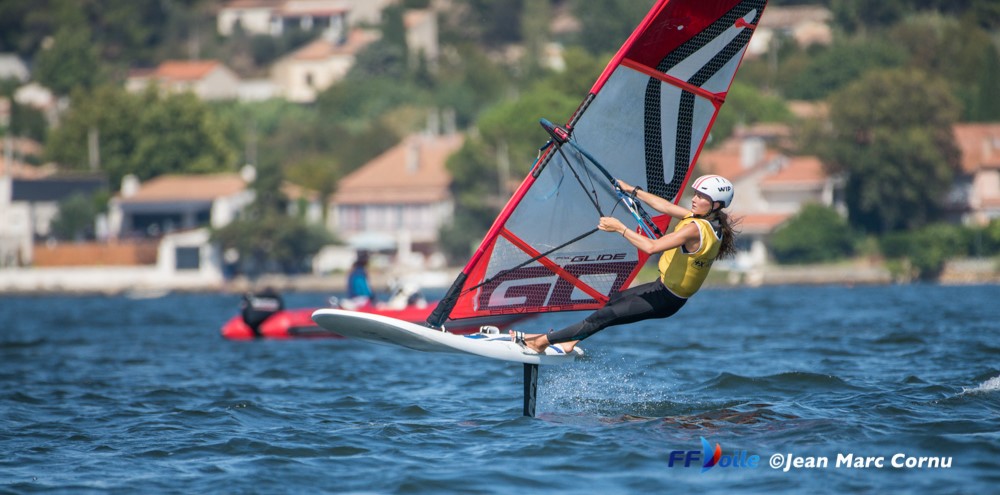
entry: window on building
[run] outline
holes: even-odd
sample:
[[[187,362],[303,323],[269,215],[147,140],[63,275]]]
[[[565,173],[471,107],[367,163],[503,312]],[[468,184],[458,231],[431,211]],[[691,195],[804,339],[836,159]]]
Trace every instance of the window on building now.
[[[200,267],[200,247],[177,247],[175,251],[175,266],[176,270],[198,270]]]

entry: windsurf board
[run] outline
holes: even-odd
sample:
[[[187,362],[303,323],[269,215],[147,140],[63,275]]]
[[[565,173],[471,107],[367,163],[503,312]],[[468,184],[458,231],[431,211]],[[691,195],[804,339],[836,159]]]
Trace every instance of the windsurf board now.
[[[506,332],[481,332],[465,335],[459,335],[382,315],[329,308],[314,311],[311,318],[320,326],[343,336],[376,343],[399,346],[420,351],[468,354],[494,359],[528,364],[555,365],[572,363],[576,358],[583,355],[583,351],[577,347],[569,354],[554,346],[547,348],[544,354],[537,353],[512,341]]]

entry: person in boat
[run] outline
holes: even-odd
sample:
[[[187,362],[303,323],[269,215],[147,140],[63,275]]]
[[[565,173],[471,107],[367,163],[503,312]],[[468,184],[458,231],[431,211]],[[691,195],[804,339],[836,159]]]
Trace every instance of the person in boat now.
[[[626,324],[653,318],[665,318],[674,315],[702,285],[716,259],[730,257],[735,254],[733,223],[724,209],[732,204],[734,189],[730,181],[718,175],[706,175],[695,180],[692,186],[695,193],[689,210],[665,199],[619,180],[619,186],[657,211],[680,220],[673,231],[657,239],[651,239],[629,229],[615,217],[602,217],[598,226],[599,230],[624,236],[627,241],[640,250],[648,254],[662,253],[658,264],[660,275],[658,280],[630,288],[612,295],[605,305],[580,322],[545,334],[527,334],[511,331],[511,339],[536,352],[542,353],[551,345],[570,353],[577,343],[610,326]]]
[[[341,304],[348,309],[351,309],[368,305],[372,303],[373,297],[373,293],[370,287],[367,269],[369,258],[367,251],[359,251],[355,261],[347,277],[347,299]]]

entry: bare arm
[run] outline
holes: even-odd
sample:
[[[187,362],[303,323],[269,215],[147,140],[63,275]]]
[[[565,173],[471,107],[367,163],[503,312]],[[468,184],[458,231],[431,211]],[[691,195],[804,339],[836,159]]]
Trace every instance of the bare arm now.
[[[601,217],[598,228],[603,231],[620,233],[635,247],[647,254],[654,254],[672,249],[696,240],[700,243],[700,233],[696,225],[692,223],[685,226],[678,231],[671,232],[657,239],[651,239],[630,230],[619,220],[613,217]]]
[[[644,190],[637,190],[636,198],[642,201],[659,212],[679,219],[683,218],[691,214],[691,211],[675,204],[663,198]],[[636,188],[619,179],[618,184],[625,193],[630,193]]]

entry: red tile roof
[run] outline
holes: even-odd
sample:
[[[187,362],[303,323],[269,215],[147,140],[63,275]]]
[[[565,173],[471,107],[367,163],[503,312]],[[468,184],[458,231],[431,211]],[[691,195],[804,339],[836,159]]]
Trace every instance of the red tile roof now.
[[[742,217],[737,213],[733,215],[739,222],[737,229],[740,233],[753,234],[766,234],[771,232],[792,216],[790,213],[782,213],[766,214],[762,213],[756,214],[748,214]]]
[[[261,8],[278,8],[285,0],[233,0],[224,4],[223,8],[234,9]]]
[[[435,14],[429,10],[416,10],[413,9],[405,11],[404,15],[404,26],[408,29],[412,28],[426,21],[431,16]]]
[[[734,140],[728,140],[717,148],[711,149],[703,149],[699,156],[696,168],[695,175],[710,173],[724,176],[729,179],[733,180],[744,172],[741,162],[739,143]]]
[[[761,182],[761,187],[790,187],[813,186],[821,185],[828,179],[828,175],[825,171],[819,158],[814,156],[801,156],[799,157],[790,157],[784,167],[776,173],[766,177]]]
[[[362,48],[375,41],[379,38],[378,33],[360,29],[355,29],[349,33],[346,41],[342,44],[333,43],[321,38],[314,41],[308,44],[291,54],[290,58],[297,60],[321,60],[338,55],[354,55]]]
[[[409,137],[402,142],[342,179],[338,184],[338,189],[331,201],[337,204],[424,204],[445,200],[449,195],[451,177],[445,167],[447,158],[461,147],[465,137],[459,135],[432,137],[419,135]]]
[[[966,123],[964,124],[956,124],[953,128],[954,135],[962,155],[961,162],[963,171],[968,174],[972,174],[982,169],[995,169],[1000,168],[1000,123],[984,123],[980,124]]]
[[[754,164],[743,164],[742,139],[729,139],[719,147],[702,151],[697,162],[694,176],[705,174],[715,174],[723,176],[732,181],[738,180],[745,174],[773,160],[779,155],[775,150],[765,149],[762,157]]]
[[[210,201],[225,196],[230,196],[246,189],[247,185],[237,173],[225,173],[223,174],[197,175],[167,175],[154,178],[142,184],[137,192],[132,196],[122,199],[122,203],[133,203],[179,201]]]
[[[203,78],[208,75],[221,64],[217,61],[212,60],[182,61],[172,60],[161,63],[154,73],[155,77],[164,80],[189,81],[195,81]]]

